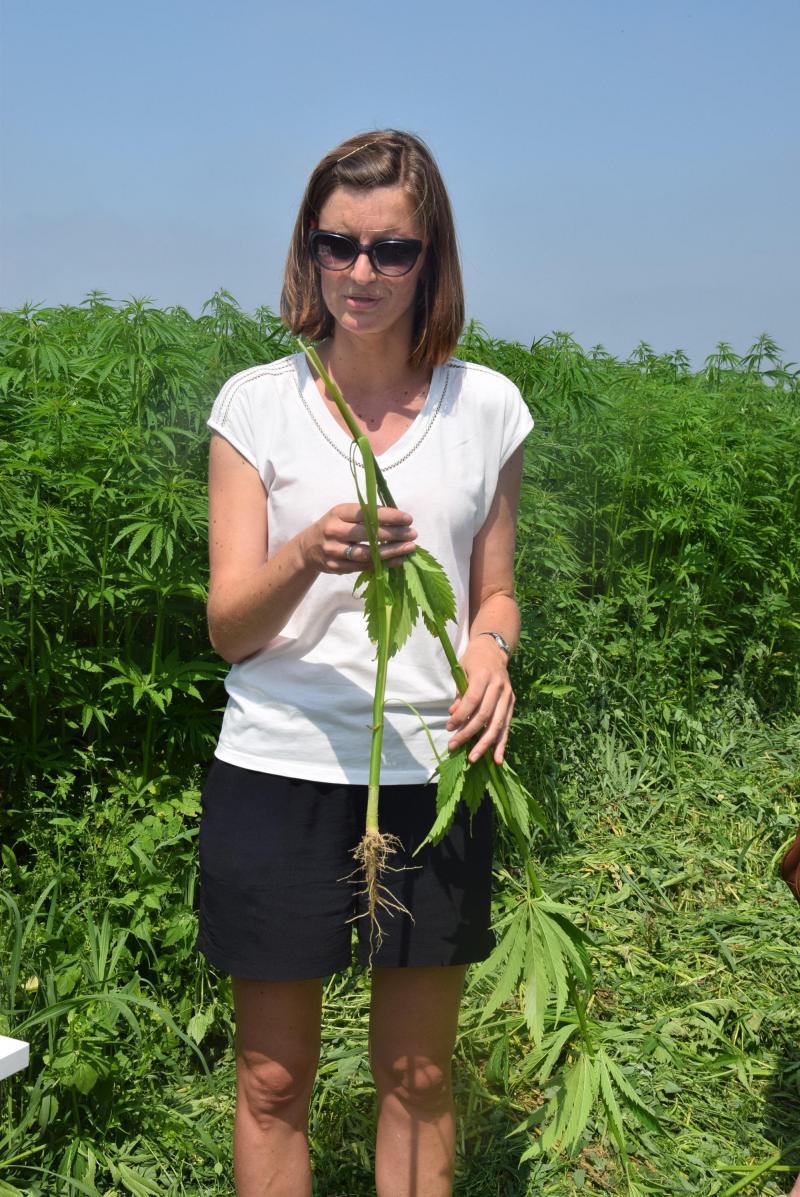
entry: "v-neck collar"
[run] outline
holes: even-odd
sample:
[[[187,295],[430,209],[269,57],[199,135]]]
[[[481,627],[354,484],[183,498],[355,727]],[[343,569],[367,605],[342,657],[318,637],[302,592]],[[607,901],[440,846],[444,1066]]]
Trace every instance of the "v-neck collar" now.
[[[440,409],[446,387],[447,369],[447,364],[434,367],[427,396],[420,410],[398,439],[380,454],[375,454],[375,458],[384,470],[392,468],[413,453],[428,432]],[[349,460],[351,456],[352,439],[349,433],[339,425],[319,391],[304,354],[300,352],[294,356],[299,395],[307,412],[323,437],[338,453]]]

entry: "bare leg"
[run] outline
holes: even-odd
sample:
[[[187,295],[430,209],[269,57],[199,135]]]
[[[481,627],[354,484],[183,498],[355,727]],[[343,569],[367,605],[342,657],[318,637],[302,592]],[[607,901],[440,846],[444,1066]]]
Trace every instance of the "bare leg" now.
[[[465,966],[428,968],[376,968],[373,973],[370,1030],[370,1061],[378,1092],[378,1121],[376,1159],[376,1188],[378,1197],[451,1197],[455,1144],[455,1118],[451,1079],[451,1059],[457,1031],[458,1010],[466,970]]]
[[[319,1056],[322,982],[318,980],[290,982],[255,982],[233,978],[236,1023],[237,1097],[234,1136],[234,1167],[237,1197],[311,1197],[311,1176],[307,1138],[309,1102]]]
[[[799,1174],[788,1197],[800,1197],[800,1176]]]

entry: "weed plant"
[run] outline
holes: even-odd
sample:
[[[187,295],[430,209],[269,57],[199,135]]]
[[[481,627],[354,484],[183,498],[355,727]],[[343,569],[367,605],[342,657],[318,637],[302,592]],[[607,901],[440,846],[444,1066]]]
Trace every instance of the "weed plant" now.
[[[662,1125],[658,1133],[625,1116],[630,1178],[626,1179],[606,1110],[595,1109],[571,1154],[543,1150],[542,1112],[573,1064],[576,1027],[571,1008],[547,1015],[541,1047],[532,1048],[517,987],[485,1018],[492,979],[477,974],[464,1006],[456,1070],[460,1133],[457,1192],[478,1197],[596,1193],[778,1194],[800,1167],[800,958],[797,907],[776,877],[776,857],[798,822],[799,381],[765,335],[740,359],[723,343],[694,374],[682,354],[659,355],[643,344],[625,362],[556,334],[526,347],[492,340],[474,323],[465,334],[460,355],[504,371],[518,383],[538,422],[527,449],[517,560],[523,637],[513,665],[518,704],[511,753],[517,770],[547,811],[552,832],[537,841],[537,865],[551,894],[582,911],[597,975],[586,1013],[595,1042],[611,1054]],[[218,386],[234,371],[295,348],[266,309],[248,317],[221,291],[198,318],[135,301],[116,307],[96,293],[79,306],[1,314],[0,529],[0,726],[2,733],[0,1031],[31,1039],[28,1073],[0,1083],[0,1194],[106,1197],[229,1193],[233,1068],[229,989],[193,951],[199,790],[219,725],[224,667],[209,650],[205,628],[205,419]],[[312,1115],[312,1149],[321,1194],[369,1195],[374,1098],[366,1061],[368,978],[357,970],[327,983],[323,1054]],[[497,924],[516,908],[522,874],[502,841],[497,859]]]

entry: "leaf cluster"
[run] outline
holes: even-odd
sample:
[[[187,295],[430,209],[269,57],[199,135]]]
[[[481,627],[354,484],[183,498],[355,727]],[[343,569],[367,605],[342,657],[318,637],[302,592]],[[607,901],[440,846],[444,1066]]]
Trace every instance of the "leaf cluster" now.
[[[766,337],[741,356],[723,344],[695,374],[683,359],[641,346],[626,363],[557,333],[528,348],[491,340],[473,325],[460,352],[517,380],[538,419],[526,460],[517,576],[524,637],[513,665],[518,701],[513,747],[518,783],[536,793],[551,831],[537,842],[539,872],[551,898],[533,893],[511,837],[503,841],[495,902],[499,949],[466,996],[455,1076],[462,1132],[457,1191],[487,1197],[519,1192],[721,1192],[754,1174],[764,1194],[784,1190],[798,1157],[796,908],[773,875],[775,858],[798,824],[798,436],[797,376]],[[233,1064],[228,1000],[193,952],[199,759],[209,753],[218,721],[221,669],[207,646],[203,619],[205,419],[216,389],[232,372],[292,348],[277,320],[264,310],[250,318],[221,292],[199,317],[94,295],[78,308],[30,308],[0,316],[0,494],[4,511],[0,556],[3,770],[0,1031],[28,1034],[34,1047],[31,1074],[3,1087],[2,1192],[27,1193],[227,1193]],[[372,1097],[366,1059],[369,997],[358,974],[331,982],[326,995],[325,1051],[312,1123],[315,1167],[326,1192],[369,1193]],[[454,799],[475,802],[479,784],[450,759],[443,763],[442,826]],[[589,940],[594,977],[582,1000],[562,996],[567,966],[577,973]],[[537,934],[538,972],[520,947]],[[651,1114],[675,1134],[657,1136],[646,1120]],[[568,931],[561,908],[582,913]]]

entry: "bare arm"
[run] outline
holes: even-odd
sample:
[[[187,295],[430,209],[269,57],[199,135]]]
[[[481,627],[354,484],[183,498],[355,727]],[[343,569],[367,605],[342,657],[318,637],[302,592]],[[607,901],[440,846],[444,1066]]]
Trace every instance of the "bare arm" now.
[[[268,560],[267,492],[257,471],[231,444],[218,434],[212,435],[209,465],[209,545],[210,585],[208,605],[208,626],[212,645],[222,658],[235,664],[266,646],[282,630],[292,613],[320,573],[355,573],[369,567],[369,552],[362,543],[367,538],[357,503],[337,505],[295,536]],[[408,553],[416,536],[408,513],[379,508],[381,553],[388,564],[397,563]],[[344,557],[349,545],[354,545],[351,560]]]
[[[495,761],[502,762],[515,701],[509,678],[507,656],[491,636],[481,634],[488,631],[496,631],[514,648],[519,640],[520,618],[514,595],[513,573],[517,515],[522,474],[523,452],[520,446],[502,468],[488,518],[474,541],[470,570],[470,641],[460,661],[470,682],[466,693],[451,705],[448,727],[454,733],[448,746],[453,750],[485,729],[469,754],[474,761],[493,744]]]

